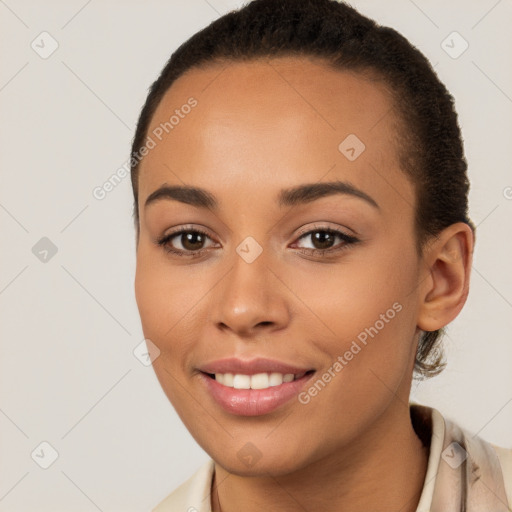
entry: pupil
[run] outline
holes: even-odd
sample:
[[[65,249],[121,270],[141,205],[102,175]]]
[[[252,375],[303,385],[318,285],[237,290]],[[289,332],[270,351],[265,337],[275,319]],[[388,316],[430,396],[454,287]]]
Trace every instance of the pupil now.
[[[203,242],[203,234],[196,232],[192,232],[190,233],[182,234],[181,241],[184,248],[192,251],[195,250],[200,249]]]
[[[332,245],[333,239],[333,235],[330,233],[326,231],[317,231],[319,232],[315,232],[313,236],[314,244],[317,249],[323,249],[330,248]],[[320,244],[320,247],[316,246]]]

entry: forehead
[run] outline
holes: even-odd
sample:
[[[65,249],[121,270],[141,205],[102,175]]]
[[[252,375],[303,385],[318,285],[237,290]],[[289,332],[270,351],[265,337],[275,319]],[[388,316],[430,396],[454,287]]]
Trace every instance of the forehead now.
[[[355,72],[334,70],[317,59],[289,57],[241,62],[218,63],[202,69],[191,69],[179,78],[166,93],[153,116],[148,133],[156,145],[141,162],[139,184],[141,200],[164,182],[184,182],[222,192],[229,184],[240,189],[249,185],[265,193],[275,189],[306,181],[344,179],[362,188],[391,187],[397,195],[411,197],[411,185],[400,170],[397,154],[396,117],[393,112],[391,96],[382,82]]]

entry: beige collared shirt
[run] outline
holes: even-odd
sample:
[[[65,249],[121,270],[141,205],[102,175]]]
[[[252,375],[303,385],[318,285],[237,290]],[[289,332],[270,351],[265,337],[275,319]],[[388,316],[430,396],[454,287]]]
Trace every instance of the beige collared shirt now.
[[[461,429],[454,423],[446,419],[435,409],[411,403],[411,415],[415,429],[420,428],[415,422],[430,424],[431,437],[428,464],[423,489],[416,512],[505,512],[512,511],[512,449],[499,448]],[[211,512],[211,488],[214,470],[214,461],[210,458],[197,472],[160,503],[152,512]]]

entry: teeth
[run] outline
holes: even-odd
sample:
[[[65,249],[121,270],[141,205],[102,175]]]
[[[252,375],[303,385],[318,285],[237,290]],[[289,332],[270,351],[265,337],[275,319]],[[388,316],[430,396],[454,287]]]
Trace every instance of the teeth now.
[[[283,380],[283,374],[277,373],[270,373],[269,378],[269,386],[276,386],[282,384]]]
[[[233,387],[233,382],[234,378],[233,374],[227,373],[228,374],[224,374],[222,384],[229,387]],[[223,374],[218,374],[221,375]]]
[[[291,382],[304,376],[306,372],[296,375],[292,374],[272,373],[262,373],[251,375],[226,373],[224,374],[215,374],[215,380],[225,386],[237,389],[265,389],[285,383]]]
[[[233,387],[236,389],[250,389],[251,387],[251,377],[247,375],[239,374],[235,374],[233,380]]]
[[[255,374],[251,376],[250,381],[250,388],[253,389],[265,389],[269,387],[269,375],[266,373],[262,373],[258,374]]]

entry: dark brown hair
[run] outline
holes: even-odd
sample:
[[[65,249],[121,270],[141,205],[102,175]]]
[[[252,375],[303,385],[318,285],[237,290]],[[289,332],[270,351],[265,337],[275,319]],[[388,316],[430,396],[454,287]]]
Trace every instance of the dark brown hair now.
[[[140,157],[139,149],[144,145],[152,117],[162,98],[173,82],[188,70],[211,64],[286,56],[310,57],[319,59],[335,69],[355,71],[384,84],[392,99],[397,126],[395,140],[401,168],[415,185],[417,205],[415,215],[418,248],[448,226],[461,220],[474,228],[468,216],[468,183],[462,139],[452,97],[438,78],[426,57],[395,30],[381,26],[344,3],[333,0],[254,0],[239,10],[227,13],[191,37],[172,54],[158,78],[152,85],[140,115],[132,145],[131,175],[134,198],[134,219],[138,237],[139,228],[138,205],[138,172]],[[440,372],[445,364],[439,344],[442,330],[421,333],[414,370],[419,377],[430,377]]]

